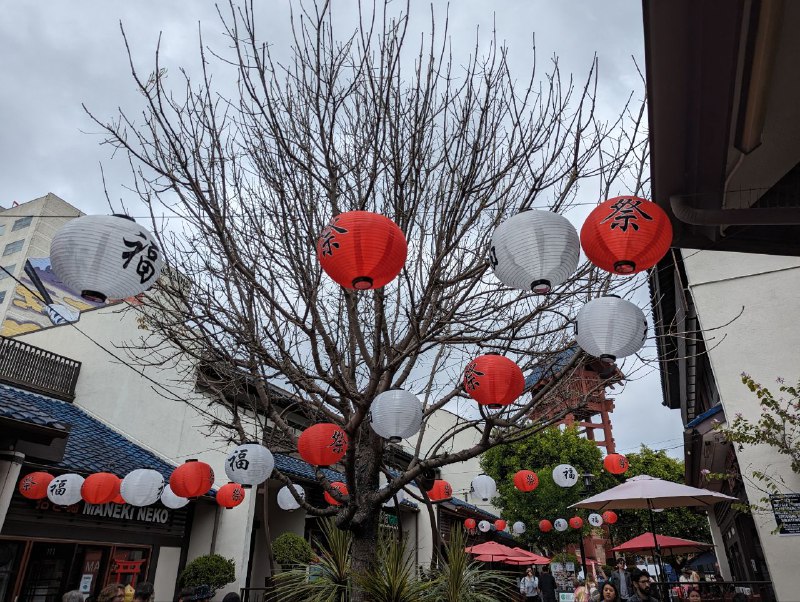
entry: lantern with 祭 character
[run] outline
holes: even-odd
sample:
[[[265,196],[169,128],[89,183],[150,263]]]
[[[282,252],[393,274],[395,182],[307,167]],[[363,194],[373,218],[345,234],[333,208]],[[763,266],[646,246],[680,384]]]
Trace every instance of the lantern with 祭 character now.
[[[618,518],[617,514],[613,511],[608,511],[603,512],[602,517],[603,521],[611,526],[617,522]]]
[[[303,431],[298,439],[298,450],[302,459],[314,466],[326,467],[336,463],[344,456],[347,450],[348,442],[347,436],[343,429],[334,423],[320,423],[311,426]]]
[[[463,384],[468,395],[480,404],[494,409],[511,404],[524,392],[525,378],[519,366],[511,360],[498,354],[487,354],[478,357],[471,361],[467,366],[464,373]]]
[[[573,529],[581,529],[583,526],[583,520],[581,517],[575,516],[569,520],[569,526]]]
[[[605,457],[603,462],[605,470],[612,474],[616,474],[616,475],[625,473],[629,467],[629,463],[625,455],[613,453],[615,454],[609,454]]]
[[[47,497],[48,487],[49,483],[53,480],[54,476],[46,472],[31,472],[21,479],[18,485],[18,491],[25,498],[33,500],[43,499]]]
[[[657,204],[642,198],[626,196],[611,198],[602,203],[588,215],[581,230],[580,241],[587,258],[596,266],[611,273],[628,275],[642,271],[656,265],[669,249],[673,236],[672,227],[668,216]]]
[[[53,272],[69,288],[79,293],[86,299],[103,303],[108,299],[122,299],[135,296],[149,289],[157,280],[163,266],[163,255],[155,238],[146,230],[126,215],[100,216],[80,216],[68,222],[56,232],[51,242],[50,257]]]
[[[464,522],[464,526],[468,531],[472,531],[473,530],[477,527],[477,523],[475,519],[473,518],[467,518]]]
[[[442,502],[451,499],[453,495],[452,487],[447,481],[441,480],[435,480],[432,488],[427,493],[431,502]]]
[[[535,490],[539,482],[538,475],[534,472],[530,470],[519,470],[514,476],[514,487],[520,491],[527,492]]]
[[[553,528],[553,525],[550,520],[544,519],[540,521],[538,525],[541,532],[546,533],[550,532]]]
[[[241,484],[245,488],[260,484],[267,480],[272,473],[274,466],[274,459],[271,452],[265,447],[256,443],[246,443],[236,447],[226,458],[225,467],[226,476],[233,482]]]
[[[502,531],[506,529],[507,523],[504,519],[498,519],[494,521],[494,525],[497,531]]]
[[[381,288],[393,280],[403,268],[407,254],[407,244],[404,234],[394,222],[385,216],[366,211],[350,211],[335,216],[323,231],[317,243],[317,255],[323,269],[335,282],[346,288],[360,290]]]
[[[231,509],[241,504],[245,498],[245,490],[239,483],[229,483],[219,488],[216,495],[216,500],[218,505],[226,509]]]

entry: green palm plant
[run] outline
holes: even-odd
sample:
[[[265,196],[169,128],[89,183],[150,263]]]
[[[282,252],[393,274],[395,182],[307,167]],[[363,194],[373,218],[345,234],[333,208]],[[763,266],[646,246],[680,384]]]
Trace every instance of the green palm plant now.
[[[414,567],[408,552],[407,543],[405,539],[398,541],[396,537],[384,534],[379,538],[377,565],[373,570],[364,575],[354,575],[354,585],[366,593],[368,599],[384,602],[420,602],[427,599],[426,594],[429,584],[419,581],[414,574]]]
[[[347,602],[349,598],[349,584],[351,557],[350,552],[352,541],[351,533],[337,528],[332,519],[325,519],[320,523],[325,537],[325,542],[315,541],[320,551],[318,562],[299,567],[276,575],[274,600],[290,602]]]
[[[442,564],[424,599],[433,602],[499,602],[508,599],[514,583],[511,578],[497,571],[483,569],[479,563],[472,561],[465,549],[465,539],[460,529],[452,529],[446,548],[446,559]]]

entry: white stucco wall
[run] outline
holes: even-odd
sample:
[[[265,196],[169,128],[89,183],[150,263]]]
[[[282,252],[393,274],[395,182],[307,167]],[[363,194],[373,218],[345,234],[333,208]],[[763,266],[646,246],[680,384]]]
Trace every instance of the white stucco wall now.
[[[178,577],[181,549],[177,547],[168,547],[164,546],[160,548],[158,562],[153,580],[154,590],[154,600],[159,601],[172,600]]]
[[[778,387],[776,377],[784,377],[788,383],[796,383],[800,374],[800,259],[759,255],[687,250],[683,252],[688,281],[709,351],[709,356],[726,415],[729,420],[738,413],[752,420],[757,420],[760,414],[757,399],[741,382],[741,373],[746,372],[775,392]],[[771,533],[777,527],[772,513],[753,515],[770,572],[779,600],[795,600],[800,580],[797,570],[797,552],[800,547],[800,536],[781,536]],[[800,477],[790,471],[788,459],[766,446],[746,446],[737,456],[743,473],[768,466],[770,473],[784,477],[788,491],[800,491]],[[745,487],[750,501],[759,500],[764,494],[745,478]]]

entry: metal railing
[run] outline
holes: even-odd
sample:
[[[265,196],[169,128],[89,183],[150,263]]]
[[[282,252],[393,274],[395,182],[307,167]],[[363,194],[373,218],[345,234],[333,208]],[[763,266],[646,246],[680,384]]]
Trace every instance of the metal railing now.
[[[688,583],[676,582],[655,582],[651,582],[651,592],[664,601],[663,593],[666,589],[669,593],[669,602],[684,602],[688,600],[689,593],[692,589],[699,591],[703,602],[772,602],[776,600],[772,583],[768,581],[704,581]]]
[[[74,401],[75,389],[81,366],[81,362],[42,349],[15,339],[0,336],[0,382],[67,401]]]

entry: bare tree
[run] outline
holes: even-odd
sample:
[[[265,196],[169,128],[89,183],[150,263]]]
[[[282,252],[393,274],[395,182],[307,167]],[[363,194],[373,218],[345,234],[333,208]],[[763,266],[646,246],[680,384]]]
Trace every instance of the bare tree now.
[[[329,2],[321,1],[291,16],[292,58],[281,64],[257,33],[252,2],[220,13],[234,55],[225,58],[200,45],[203,73],[198,82],[182,71],[181,90],[171,90],[157,52],[153,73],[143,77],[131,61],[132,75],[144,100],[144,113],[136,119],[122,111],[113,121],[92,117],[107,133],[107,143],[128,153],[140,197],[148,204],[173,278],[161,280],[162,295],[151,295],[145,319],[156,343],[164,340],[204,364],[200,382],[226,402],[226,418],[213,419],[234,441],[246,437],[248,420],[260,420],[293,444],[296,439],[275,401],[273,384],[284,386],[309,417],[342,425],[351,442],[343,462],[350,495],[341,497],[318,470],[319,483],[344,505],[337,507],[302,506],[313,515],[335,515],[338,527],[353,531],[353,567],[362,571],[373,563],[381,504],[426,470],[469,459],[498,444],[534,434],[553,422],[531,421],[532,412],[548,403],[551,391],[585,360],[579,353],[541,388],[500,412],[474,412],[433,445],[417,444],[412,464],[379,490],[379,473],[387,468],[387,444],[369,428],[370,400],[389,387],[405,387],[424,399],[425,419],[464,394],[460,374],[469,357],[492,350],[511,356],[524,368],[551,363],[556,355],[574,344],[571,321],[580,305],[601,294],[632,287],[631,281],[612,279],[587,264],[547,297],[506,289],[494,277],[487,258],[488,242],[496,226],[521,210],[540,207],[563,213],[572,207],[583,184],[587,201],[595,202],[616,191],[639,192],[644,185],[643,105],[624,104],[617,119],[605,123],[596,116],[597,61],[593,59],[582,85],[561,77],[556,59],[543,77],[535,71],[535,48],[523,82],[511,76],[506,49],[493,38],[483,54],[477,42],[469,57],[453,58],[445,21],[441,32],[431,14],[430,32],[410,44],[408,6],[400,12],[390,3],[360,8],[358,26],[347,38],[336,37]],[[385,214],[399,225],[409,241],[409,259],[399,278],[382,289],[359,292],[336,287],[321,271],[314,252],[317,237],[334,214],[355,209]],[[211,66],[235,70],[239,89],[227,96],[212,85]],[[446,442],[465,429],[479,429],[477,443],[468,449],[450,450]],[[245,384],[253,394],[235,397]]]

